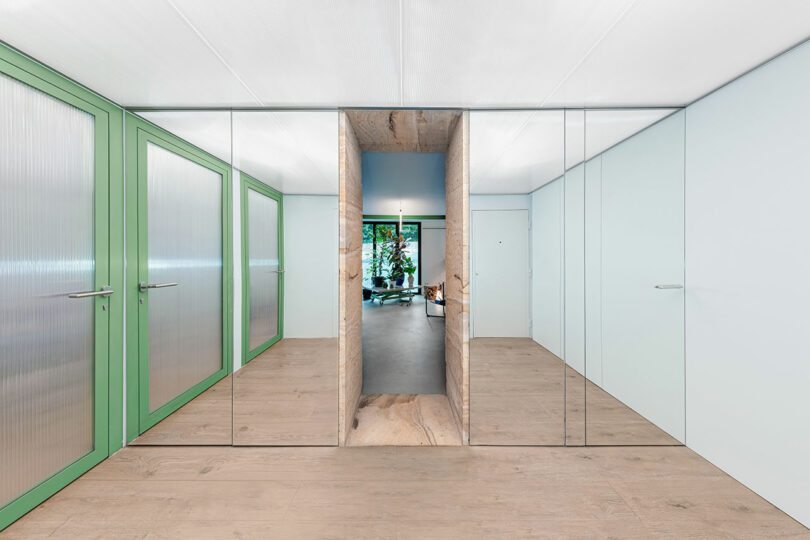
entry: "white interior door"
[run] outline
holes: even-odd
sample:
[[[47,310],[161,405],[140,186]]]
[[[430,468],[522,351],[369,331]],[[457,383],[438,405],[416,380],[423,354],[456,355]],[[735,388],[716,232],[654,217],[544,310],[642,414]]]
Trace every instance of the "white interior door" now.
[[[472,301],[473,307],[473,337],[530,337],[529,310],[529,219],[527,210],[483,210],[472,212],[472,231],[473,279]]]

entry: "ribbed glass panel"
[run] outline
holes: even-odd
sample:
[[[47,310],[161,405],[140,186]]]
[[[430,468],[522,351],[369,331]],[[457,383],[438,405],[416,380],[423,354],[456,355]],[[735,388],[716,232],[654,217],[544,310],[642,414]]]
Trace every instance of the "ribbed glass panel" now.
[[[0,507],[93,450],[94,299],[67,299],[68,293],[94,289],[94,117],[6,76],[0,75],[0,296]]]
[[[278,335],[279,272],[278,231],[278,205],[277,201],[253,190],[248,190],[248,207],[249,302],[250,310],[249,333],[249,351]]]
[[[179,283],[176,287],[149,289],[149,411],[155,410],[220,369],[222,360],[222,176],[194,162],[150,143],[147,154],[148,242],[148,277],[150,283]]]

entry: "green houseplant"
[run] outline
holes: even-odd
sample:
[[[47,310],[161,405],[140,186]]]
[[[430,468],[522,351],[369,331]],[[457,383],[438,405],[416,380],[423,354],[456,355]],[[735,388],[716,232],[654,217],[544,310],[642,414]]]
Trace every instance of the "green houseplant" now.
[[[374,287],[382,287],[384,280],[382,273],[384,259],[380,251],[372,250],[370,262],[371,262],[371,266],[372,282]]]
[[[401,286],[404,280],[405,273],[404,268],[406,256],[405,252],[407,245],[402,235],[396,235],[391,232],[387,233],[388,238],[387,245],[387,261],[389,264],[389,278],[391,282],[397,286]]]
[[[408,283],[409,287],[413,287],[414,281],[414,275],[416,271],[416,267],[411,257],[405,257],[403,268],[404,272],[408,275]]]

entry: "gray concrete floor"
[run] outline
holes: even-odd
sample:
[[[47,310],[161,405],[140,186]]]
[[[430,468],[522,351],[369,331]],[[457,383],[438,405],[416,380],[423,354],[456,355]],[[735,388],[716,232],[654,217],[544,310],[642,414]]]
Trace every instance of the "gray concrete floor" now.
[[[445,318],[426,317],[423,296],[415,296],[411,306],[400,304],[396,301],[389,301],[381,306],[376,300],[372,305],[369,300],[363,302],[362,338],[363,352],[363,394],[397,393],[420,394],[445,394]],[[432,313],[441,314],[440,306],[428,305]]]

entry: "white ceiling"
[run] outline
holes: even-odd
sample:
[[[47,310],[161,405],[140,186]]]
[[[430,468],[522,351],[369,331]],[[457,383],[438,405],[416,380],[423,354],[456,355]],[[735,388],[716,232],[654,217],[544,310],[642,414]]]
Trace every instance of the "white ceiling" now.
[[[259,112],[233,112],[233,166],[285,194],[337,195],[339,182],[338,157],[338,113],[334,111],[309,112],[305,111],[263,111]]]
[[[225,161],[251,176],[285,194],[338,195],[338,113],[334,111],[265,111],[233,112],[233,127],[231,131],[231,111],[145,111],[138,114],[157,125]]]
[[[338,2],[331,0],[3,0],[0,4],[0,38],[124,106],[271,106],[494,107],[667,106],[686,104],[802,40],[810,36],[810,2],[803,0],[511,0],[494,3],[489,0],[357,0]]]
[[[154,112],[142,112],[136,113],[142,117],[226,162],[231,164],[231,111],[156,111]]]
[[[584,157],[589,159],[674,112],[679,109],[640,109],[636,110],[558,111],[541,110],[529,111],[470,111],[470,194],[528,194],[562,175],[564,171],[582,162]]]

